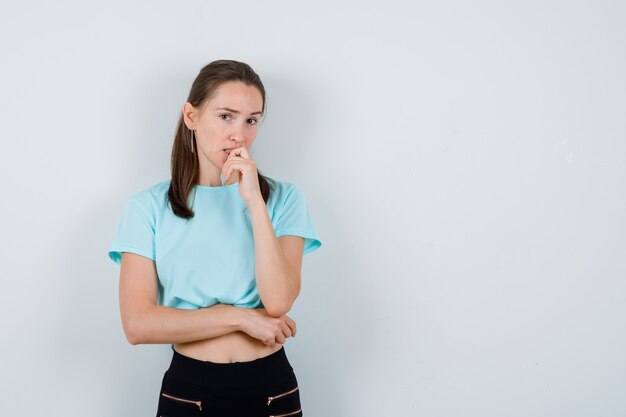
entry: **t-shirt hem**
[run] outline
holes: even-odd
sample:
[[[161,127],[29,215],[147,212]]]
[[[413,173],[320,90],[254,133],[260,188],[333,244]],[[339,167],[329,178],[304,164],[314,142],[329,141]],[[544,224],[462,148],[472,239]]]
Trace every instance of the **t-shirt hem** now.
[[[118,245],[116,246],[112,246],[109,250],[108,254],[110,259],[116,263],[121,265],[121,252],[129,252],[141,255],[150,259],[156,262],[154,255],[149,251],[139,248],[134,247],[129,245]]]
[[[307,254],[315,250],[321,246],[321,242],[318,235],[311,230],[299,229],[285,229],[276,232],[276,236],[279,237],[287,235],[294,235],[302,237],[311,240],[310,244],[304,248],[303,254]]]

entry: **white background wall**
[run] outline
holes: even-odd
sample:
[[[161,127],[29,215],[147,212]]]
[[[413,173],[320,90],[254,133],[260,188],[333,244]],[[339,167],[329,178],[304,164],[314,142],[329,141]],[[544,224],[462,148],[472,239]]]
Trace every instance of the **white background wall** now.
[[[105,255],[127,199],[134,193],[169,177],[169,158],[175,123],[195,75],[210,60],[225,58],[246,61],[259,73],[268,91],[268,115],[252,150],[262,173],[301,185],[324,246],[304,259],[303,290],[291,314],[300,330],[285,346],[300,382],[303,407],[307,416],[549,417],[553,416],[626,416],[623,394],[626,381],[626,256],[626,98],[626,4],[621,1],[487,1],[405,2],[397,1],[303,2],[115,1],[3,2],[0,8],[0,113],[2,148],[0,153],[2,257],[0,416],[153,416],[161,380],[172,354],[169,345],[129,345],[123,336],[118,307],[118,267]]]

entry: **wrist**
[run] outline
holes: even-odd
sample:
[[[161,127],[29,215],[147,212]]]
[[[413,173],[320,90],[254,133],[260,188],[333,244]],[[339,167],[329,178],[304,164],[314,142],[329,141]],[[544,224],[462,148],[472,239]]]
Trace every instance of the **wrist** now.
[[[221,317],[213,316],[212,320],[217,320],[223,323],[232,331],[238,331],[244,329],[245,319],[245,313],[241,307],[237,307],[230,304],[224,304],[218,303],[205,308],[207,310],[207,314],[214,314],[219,315]],[[219,313],[215,312],[213,313],[209,313],[208,310],[218,311],[223,310],[223,312]]]
[[[236,330],[245,332],[247,320],[247,316],[248,310],[247,308],[239,307],[232,306],[231,313],[231,320]]]
[[[250,200],[246,201],[247,207],[251,210],[253,210],[258,206],[264,207],[266,205],[264,200],[263,199],[262,195],[259,194],[259,195]]]

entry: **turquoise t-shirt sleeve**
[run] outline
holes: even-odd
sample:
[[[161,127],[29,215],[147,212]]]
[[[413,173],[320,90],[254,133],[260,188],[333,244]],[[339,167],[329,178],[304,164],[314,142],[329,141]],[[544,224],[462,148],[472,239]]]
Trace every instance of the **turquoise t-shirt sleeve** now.
[[[131,198],[127,203],[118,226],[114,239],[109,248],[108,254],[109,258],[118,264],[121,264],[121,252],[130,252],[141,255],[156,261],[155,250],[155,222],[153,217],[145,207],[135,198]]]
[[[304,238],[304,255],[313,251],[321,246],[321,241],[315,229],[308,209],[306,200],[302,192],[297,186],[292,184],[287,192],[283,202],[279,203],[276,215],[275,226],[276,237],[287,235],[296,235]]]

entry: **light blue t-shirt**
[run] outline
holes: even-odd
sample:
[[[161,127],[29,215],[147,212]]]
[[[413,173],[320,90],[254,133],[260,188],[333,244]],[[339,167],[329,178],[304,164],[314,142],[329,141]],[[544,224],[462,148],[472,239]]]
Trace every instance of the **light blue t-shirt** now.
[[[189,197],[190,207],[196,215],[188,220],[177,216],[173,213],[167,197],[170,182],[169,178],[135,194],[127,202],[114,238],[107,255],[115,262],[121,265],[121,252],[130,252],[141,255],[155,261],[158,277],[158,305],[187,309],[203,308],[219,303],[250,308],[263,308],[256,284],[255,271],[254,239],[251,220],[246,203],[241,197],[238,189],[239,183],[214,187],[195,185]],[[310,253],[322,245],[314,228],[304,196],[295,184],[267,178],[271,189],[266,209],[277,236],[296,235],[304,238],[304,254]]]

